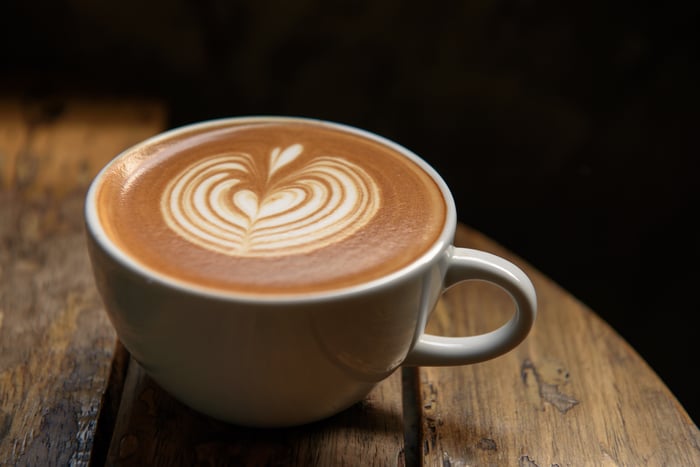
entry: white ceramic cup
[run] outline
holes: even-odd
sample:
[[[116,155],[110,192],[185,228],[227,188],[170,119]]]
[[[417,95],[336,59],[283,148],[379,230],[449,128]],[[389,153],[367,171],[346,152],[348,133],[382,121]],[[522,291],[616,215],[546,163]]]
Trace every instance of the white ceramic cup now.
[[[371,133],[341,124],[323,123],[388,145],[418,164],[439,185],[447,207],[446,219],[439,237],[429,250],[406,267],[379,279],[341,290],[288,298],[239,296],[234,293],[213,292],[174,281],[137,263],[110,241],[99,221],[96,190],[106,169],[96,176],[86,198],[85,214],[90,255],[96,282],[110,319],[125,347],[159,385],[185,404],[214,418],[247,426],[287,426],[311,422],[334,414],[361,400],[377,384],[402,365],[464,365],[491,359],[512,349],[526,337],[536,317],[536,293],[529,279],[517,266],[492,254],[452,246],[456,225],[455,203],[443,179],[425,162],[406,148]],[[429,316],[445,288],[462,281],[476,279],[492,282],[507,291],[515,303],[515,313],[501,328],[484,334],[465,337],[440,337],[423,332]],[[119,157],[179,133],[193,125],[161,134],[123,152]],[[278,117],[263,117],[273,120],[301,120]]]

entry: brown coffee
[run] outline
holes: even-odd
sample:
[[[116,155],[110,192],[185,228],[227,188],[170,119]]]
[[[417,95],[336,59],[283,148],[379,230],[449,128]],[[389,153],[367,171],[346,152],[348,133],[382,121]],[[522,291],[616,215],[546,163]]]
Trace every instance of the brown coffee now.
[[[101,224],[112,241],[130,257],[150,269],[177,280],[219,290],[255,294],[298,294],[335,290],[380,278],[413,262],[434,244],[445,225],[446,205],[438,185],[417,164],[393,148],[368,137],[320,123],[304,121],[253,120],[223,121],[186,129],[160,140],[129,150],[109,166],[97,187],[97,202]]]

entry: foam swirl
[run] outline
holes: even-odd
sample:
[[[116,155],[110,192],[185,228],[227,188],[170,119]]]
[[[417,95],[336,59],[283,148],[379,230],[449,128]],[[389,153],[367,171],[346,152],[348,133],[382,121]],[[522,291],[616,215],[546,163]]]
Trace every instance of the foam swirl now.
[[[160,208],[167,225],[182,238],[203,248],[232,256],[259,257],[298,254],[322,248],[345,239],[364,226],[377,212],[380,202],[380,192],[376,183],[364,169],[343,158],[329,156],[317,157],[300,165],[298,160],[304,148],[300,143],[284,148],[276,148],[271,151],[267,165],[245,152],[234,152],[215,155],[198,161],[188,166],[168,183],[161,197]]]

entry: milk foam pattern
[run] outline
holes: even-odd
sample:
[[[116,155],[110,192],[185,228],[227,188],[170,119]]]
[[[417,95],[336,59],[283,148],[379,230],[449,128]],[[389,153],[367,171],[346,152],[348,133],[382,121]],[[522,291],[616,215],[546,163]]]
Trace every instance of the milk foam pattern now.
[[[330,156],[316,157],[303,164],[296,164],[304,149],[300,143],[283,148],[274,148],[269,155],[268,164],[258,164],[252,154],[241,152],[224,153],[202,159],[190,165],[169,182],[162,195],[160,204],[161,212],[168,226],[185,240],[206,249],[231,256],[255,257],[282,256],[309,252],[344,240],[367,224],[375,215],[381,202],[379,189],[374,179],[361,167],[343,158]]]

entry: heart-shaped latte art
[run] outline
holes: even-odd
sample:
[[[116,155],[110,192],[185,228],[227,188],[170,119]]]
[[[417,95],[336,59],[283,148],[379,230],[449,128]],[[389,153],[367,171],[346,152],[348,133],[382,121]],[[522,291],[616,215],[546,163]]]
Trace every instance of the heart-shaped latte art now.
[[[317,157],[291,171],[281,174],[279,170],[297,160],[303,150],[303,145],[295,144],[285,149],[276,148],[270,153],[268,163],[256,165],[256,158],[247,153],[235,152],[215,155],[198,161],[187,167],[167,184],[161,198],[161,212],[168,226],[182,238],[203,248],[228,255],[250,257],[281,256],[308,252],[331,245],[348,237],[363,227],[376,213],[380,203],[380,192],[376,183],[364,169],[346,159],[330,156]]]

